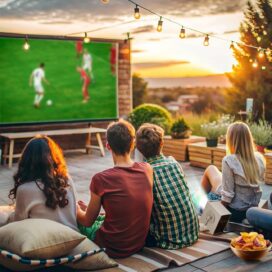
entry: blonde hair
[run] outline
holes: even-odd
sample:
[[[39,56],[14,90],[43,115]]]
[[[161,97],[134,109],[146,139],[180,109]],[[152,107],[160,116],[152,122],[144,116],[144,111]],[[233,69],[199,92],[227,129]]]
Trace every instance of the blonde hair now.
[[[259,166],[255,156],[255,146],[252,135],[248,126],[248,125],[242,122],[235,122],[228,127],[226,138],[227,149],[228,153],[236,155],[241,164],[243,168],[246,179],[249,184],[258,184],[262,179],[260,172]]]

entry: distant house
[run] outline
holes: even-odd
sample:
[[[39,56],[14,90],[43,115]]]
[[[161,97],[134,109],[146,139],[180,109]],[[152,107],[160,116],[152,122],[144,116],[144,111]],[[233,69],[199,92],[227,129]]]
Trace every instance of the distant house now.
[[[180,95],[177,100],[178,101],[171,101],[165,104],[166,108],[170,111],[175,112],[180,114],[184,114],[192,111],[192,104],[200,99],[198,95]]]

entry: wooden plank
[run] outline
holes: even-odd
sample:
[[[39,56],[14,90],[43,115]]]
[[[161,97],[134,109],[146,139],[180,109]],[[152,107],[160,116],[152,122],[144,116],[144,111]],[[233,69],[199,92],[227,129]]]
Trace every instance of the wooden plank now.
[[[211,159],[207,158],[192,157],[190,157],[190,161],[199,162],[211,164]]]
[[[193,262],[190,264],[196,267],[202,269],[216,262],[218,262],[225,259],[230,257],[234,255],[233,254],[231,250],[229,248],[228,250],[215,254],[199,260]]]
[[[192,161],[190,161],[190,165],[195,167],[204,168],[208,167],[210,164],[208,163],[204,163]]]
[[[189,159],[190,161],[190,158],[196,157],[194,158],[201,158],[210,159],[211,161],[211,156],[207,154],[197,153],[193,152],[195,153],[189,153]]]
[[[37,131],[23,132],[5,133],[1,133],[0,136],[5,138],[12,139],[16,139],[31,138],[39,134],[50,136],[63,135],[74,135],[78,134],[95,133],[105,133],[107,129],[90,127],[91,128],[84,128],[64,129],[57,130]]]

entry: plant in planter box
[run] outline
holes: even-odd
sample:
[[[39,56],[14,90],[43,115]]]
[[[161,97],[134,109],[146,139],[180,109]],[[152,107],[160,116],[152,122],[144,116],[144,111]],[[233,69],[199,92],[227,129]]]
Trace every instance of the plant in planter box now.
[[[183,139],[188,138],[190,137],[192,132],[189,126],[185,120],[181,117],[179,117],[179,118],[175,120],[171,128],[171,134],[172,138],[177,139]]]
[[[264,153],[264,148],[272,145],[272,128],[270,124],[266,121],[265,120],[261,120],[257,123],[253,123],[249,124],[250,129],[256,145],[257,150],[260,152]]]
[[[204,124],[201,127],[202,133],[206,138],[207,146],[210,147],[216,147],[218,144],[218,139],[220,136],[224,138],[227,131],[229,125],[234,121],[234,117],[230,115],[223,115],[216,121]]]

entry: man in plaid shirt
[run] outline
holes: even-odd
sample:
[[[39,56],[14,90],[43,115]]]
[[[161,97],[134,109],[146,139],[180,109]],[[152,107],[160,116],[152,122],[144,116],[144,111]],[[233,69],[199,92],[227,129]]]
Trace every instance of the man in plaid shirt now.
[[[146,241],[147,246],[156,246],[168,249],[176,249],[192,245],[198,239],[199,231],[199,226],[198,219],[191,197],[188,187],[184,179],[184,173],[179,163],[172,157],[166,157],[161,152],[163,144],[163,139],[164,133],[163,129],[158,126],[151,124],[144,124],[137,130],[136,141],[137,149],[143,154],[146,160],[153,168],[154,181],[153,190],[154,200],[150,226],[150,232]]]

